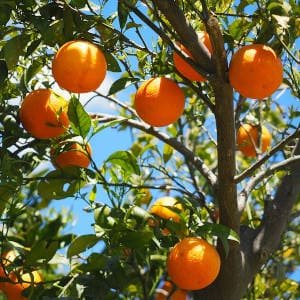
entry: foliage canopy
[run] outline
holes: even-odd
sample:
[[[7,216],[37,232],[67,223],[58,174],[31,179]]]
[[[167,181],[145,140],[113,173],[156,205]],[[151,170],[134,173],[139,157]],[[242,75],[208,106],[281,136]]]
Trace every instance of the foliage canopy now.
[[[191,293],[192,299],[296,299],[300,297],[297,281],[289,278],[299,261],[300,156],[299,129],[300,105],[299,39],[300,31],[300,2],[294,0],[282,1],[262,0],[220,1],[94,0],[2,0],[0,4],[0,179],[1,253],[14,248],[20,255],[9,267],[9,271],[21,267],[26,271],[41,270],[45,282],[23,292],[31,299],[55,299],[61,297],[68,299],[153,299],[156,290],[167,277],[166,260],[169,249],[184,236],[200,236],[215,244],[222,257],[221,272],[216,282],[202,291]],[[20,101],[30,92],[39,88],[51,88],[61,93],[51,74],[51,62],[58,48],[66,42],[80,39],[87,40],[99,46],[107,62],[108,76],[113,80],[107,92],[100,89],[85,95],[65,93],[69,99],[68,114],[71,125],[63,139],[78,137],[94,146],[104,130],[112,132],[111,137],[102,147],[114,142],[114,131],[132,136],[131,146],[111,153],[98,164],[97,153],[100,149],[93,148],[91,166],[86,169],[73,167],[62,169],[55,169],[44,163],[51,160],[50,148],[61,139],[38,140],[32,137],[22,126],[19,116]],[[263,100],[248,99],[233,91],[228,81],[228,65],[233,54],[241,46],[255,43],[266,44],[276,52],[284,65],[284,80],[277,92]],[[185,94],[185,109],[180,119],[168,127],[154,128],[139,120],[134,108],[134,94],[143,81],[156,76],[168,77],[176,81]],[[272,135],[272,145],[268,151],[253,158],[244,157],[235,147],[235,132],[244,122],[268,127]],[[62,202],[69,197],[86,204],[85,214],[93,215],[93,233],[77,234],[69,229],[73,219],[69,210],[54,209],[56,200]],[[149,194],[154,198],[166,196],[175,196],[185,209],[176,212],[180,217],[180,223],[156,217],[149,212]],[[209,79],[200,83],[190,81],[180,75],[174,66],[172,58],[174,51]],[[196,31],[208,30],[213,46],[212,56],[205,52],[202,43],[197,41]],[[194,60],[188,59],[177,44],[182,43],[192,53]],[[109,103],[113,109],[108,113],[103,103]]]

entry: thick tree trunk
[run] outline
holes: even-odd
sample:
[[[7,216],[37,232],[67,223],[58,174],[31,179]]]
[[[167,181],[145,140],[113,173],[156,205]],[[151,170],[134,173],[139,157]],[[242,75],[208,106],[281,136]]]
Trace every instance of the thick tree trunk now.
[[[278,246],[282,235],[286,228],[289,216],[293,205],[300,193],[300,162],[293,164],[289,175],[283,178],[282,182],[278,189],[274,199],[269,205],[265,204],[265,214],[260,226],[255,230],[248,227],[240,227],[237,193],[234,178],[236,170],[235,159],[235,130],[233,96],[233,92],[227,78],[227,60],[222,36],[217,19],[206,10],[204,23],[211,39],[214,51],[210,58],[203,49],[203,45],[198,41],[192,28],[185,18],[183,13],[174,1],[168,1],[152,0],[158,9],[163,13],[180,37],[184,45],[188,47],[199,67],[210,74],[209,79],[214,91],[215,99],[214,111],[216,120],[218,147],[218,165],[217,200],[220,211],[220,223],[236,231],[240,236],[241,244],[231,242],[229,253],[225,256],[222,245],[218,243],[218,247],[222,260],[220,274],[214,283],[202,291],[195,291],[193,295],[195,300],[240,300],[246,292],[255,275],[269,256]],[[300,154],[299,143],[294,154]],[[245,197],[241,193],[240,197]]]

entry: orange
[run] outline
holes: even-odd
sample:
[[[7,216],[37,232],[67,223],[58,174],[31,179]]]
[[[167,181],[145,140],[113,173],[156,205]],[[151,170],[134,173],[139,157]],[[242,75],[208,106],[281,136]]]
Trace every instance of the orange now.
[[[82,40],[75,40],[66,43],[59,49],[54,58],[52,64],[52,72],[55,79],[59,86],[71,92],[80,93],[90,92],[96,90],[101,84],[105,77],[107,69],[107,65],[105,57],[99,47],[90,42]]]
[[[188,298],[188,294],[187,291],[180,289],[175,290],[177,291],[173,291],[175,292],[171,295],[170,300],[186,300]]]
[[[174,285],[169,281],[165,281],[162,286],[162,287],[156,290],[155,297],[154,299],[157,300],[166,300],[170,293],[173,289]]]
[[[5,283],[5,287],[3,291],[8,299],[9,300],[23,300],[27,299],[26,297],[22,296],[22,292],[27,288],[33,285],[42,281],[42,279],[41,275],[38,271],[34,271],[30,273],[21,274],[21,282],[18,281],[18,278],[16,274],[12,272],[9,276],[10,278],[14,283],[8,283],[10,282]]]
[[[150,213],[151,213],[164,219],[171,220],[178,223],[180,221],[180,217],[177,211],[181,211],[184,209],[183,208],[182,204],[178,202],[175,198],[166,196],[168,197],[162,197],[155,201],[155,202],[150,209]]]
[[[185,99],[184,94],[180,88],[175,82],[170,79],[162,77],[158,77],[156,78],[152,78],[143,83],[136,92],[134,104],[137,113],[141,119],[150,125],[160,127],[169,125],[175,122],[180,117],[184,110]]]
[[[7,271],[4,269],[12,263],[17,256],[17,252],[13,250],[9,250],[9,251],[5,253],[1,256],[0,273],[0,277],[2,277],[6,278],[8,275]],[[2,291],[6,284],[6,282],[0,282],[0,291],[1,289]]]
[[[20,111],[20,117],[23,127],[33,136],[39,139],[44,139],[55,138],[63,134],[67,129],[69,125],[69,120],[67,115],[68,103],[65,99],[55,93],[50,89],[39,89],[30,93],[26,96],[21,104]]]
[[[253,157],[257,156],[258,153],[264,153],[269,147],[271,143],[272,137],[270,133],[266,127],[262,126],[261,127],[261,134],[260,138],[261,142],[259,143],[259,130],[259,126],[255,126],[248,124],[244,124],[238,129],[237,136],[237,144],[239,149],[244,155],[249,157]],[[259,149],[259,144],[260,144],[261,145]]]
[[[248,45],[241,48],[234,54],[231,60],[229,70],[229,79],[233,88],[245,97],[257,99],[262,99],[271,96],[281,84],[283,80],[283,69],[281,61],[277,56],[273,49],[268,46],[261,44],[255,44],[251,45]]]
[[[189,64],[175,52],[173,54],[173,58],[174,64],[176,68],[183,76],[192,81],[196,81],[201,82],[205,81],[206,79],[201,75]],[[202,31],[198,33],[198,40],[204,44],[211,54],[212,50],[212,47],[211,42],[209,36],[207,32]],[[192,58],[191,54],[183,45],[179,45],[180,49],[187,55]]]
[[[167,265],[167,271],[173,282],[182,289],[189,290],[196,290],[205,288],[215,280],[220,270],[220,257],[216,249],[206,241],[197,237],[188,237],[183,239],[172,248],[168,256]]]
[[[59,168],[62,168],[70,166],[74,166],[83,168],[87,168],[90,163],[91,152],[91,148],[89,144],[86,144],[86,146],[76,142],[61,142],[56,148],[51,150],[52,161],[55,166]]]
[[[8,266],[14,261],[18,254],[15,250],[11,250],[2,255],[2,265],[4,265],[0,267],[0,276],[8,278],[14,283],[6,282],[0,282],[0,289],[6,296],[8,300],[24,300],[27,298],[22,295],[22,291],[29,287],[30,285],[41,282],[42,280],[41,274],[37,271],[32,271],[34,272],[28,273],[20,274],[21,282],[19,282],[17,274],[13,272],[8,273],[3,270],[3,266]]]

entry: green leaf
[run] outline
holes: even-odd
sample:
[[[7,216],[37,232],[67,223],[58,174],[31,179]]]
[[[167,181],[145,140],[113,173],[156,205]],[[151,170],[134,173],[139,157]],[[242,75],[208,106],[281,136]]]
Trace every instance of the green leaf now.
[[[136,159],[131,152],[127,151],[117,151],[110,155],[108,159],[107,158],[106,163],[109,163],[113,165],[117,165],[127,174],[140,174],[140,171],[139,166]]]
[[[278,25],[284,29],[286,29],[286,31],[289,27],[290,18],[286,16],[272,15],[272,18],[276,21]]]
[[[89,195],[89,201],[92,203],[95,201],[97,193],[97,185],[94,185]]]
[[[49,173],[42,179],[38,185],[38,192],[39,196],[46,200],[59,199],[63,199],[67,197],[73,196],[85,183],[80,176],[81,174],[79,168],[73,168],[69,167],[62,169],[56,170]]]
[[[37,243],[35,243],[31,250],[26,256],[26,263],[29,267],[37,263],[42,259],[43,263],[48,262],[55,254],[59,247],[59,243],[60,242],[56,241],[39,240]]]
[[[18,35],[14,37],[7,41],[3,48],[4,57],[8,68],[9,70],[13,69],[16,65],[18,61],[20,56],[23,54],[25,45],[27,41],[28,37],[27,37],[23,35]]]
[[[86,264],[79,266],[79,269],[85,271],[83,272],[99,271],[99,269],[103,269],[105,267],[108,258],[105,255],[97,253],[92,253],[88,258]]]
[[[41,39],[36,39],[38,40],[33,40],[29,45],[27,48],[25,55],[25,59],[26,58],[32,54],[33,54],[34,51],[38,48],[41,43]]]
[[[108,122],[104,124],[100,124],[99,126],[95,127],[92,134],[94,135],[107,128],[113,127],[118,125],[125,121],[126,120],[114,120],[109,122]]]
[[[126,24],[128,16],[130,12],[130,8],[128,8],[126,4],[125,5],[123,0],[118,0],[118,15],[120,27],[122,30]],[[127,2],[133,6],[135,6],[137,2],[137,0],[127,0]]]
[[[25,85],[27,86],[31,79],[41,70],[44,65],[43,61],[39,59],[36,60],[35,59],[26,71],[25,70],[24,79]]]
[[[4,83],[4,82],[8,76],[8,70],[6,62],[4,60],[0,60],[0,85]]]
[[[71,0],[70,3],[71,7],[72,6],[80,9],[85,7],[86,3],[86,0]]]
[[[128,22],[126,25],[126,29],[134,28],[138,28],[143,26],[142,25],[134,22]]]
[[[77,134],[85,138],[89,132],[91,127],[91,121],[90,117],[80,102],[77,97],[72,97],[69,104],[68,109],[68,116],[70,120],[73,131]]]
[[[78,237],[73,240],[69,247],[67,251],[67,257],[70,258],[73,256],[77,255],[94,246],[100,239],[100,237],[96,237],[98,236],[91,234],[87,234],[89,235],[83,235]]]
[[[163,157],[164,163],[167,163],[169,161],[173,154],[173,149],[170,145],[166,144],[165,143],[163,150]]]
[[[247,21],[247,19],[245,18],[240,18],[233,21],[228,28],[230,35],[235,39],[233,40],[238,40],[247,33],[247,30],[250,29],[251,25],[251,22]]]
[[[128,86],[134,82],[136,82],[140,79],[137,78],[127,77],[123,77],[117,80],[111,85],[108,95],[111,95],[116,93],[124,89]]]
[[[118,62],[114,56],[110,53],[106,51],[105,53],[104,51],[105,59],[106,57],[107,66],[107,70],[113,72],[121,72],[121,69]]]
[[[10,16],[12,9],[9,5],[4,4],[0,4],[0,25],[7,25],[5,24],[9,21],[10,17]]]
[[[126,24],[129,12],[129,11],[128,7],[124,4],[124,1],[120,0],[118,0],[118,17],[120,28],[123,29]]]
[[[62,223],[61,216],[59,216],[55,219],[48,222],[50,223],[45,224],[45,226],[41,231],[39,235],[39,236],[41,240],[56,236],[58,234],[59,230],[63,225]]]
[[[129,232],[125,232],[123,236],[120,239],[120,243],[126,247],[136,249],[140,249],[146,246],[148,246],[149,242],[151,241],[153,236],[153,232],[151,231],[140,231],[142,232],[134,231],[127,231]]]
[[[73,32],[75,28],[72,12],[70,9],[64,9],[63,12],[64,15],[63,18],[64,23],[63,28],[64,35],[66,39],[67,40],[71,40],[73,37]]]
[[[223,245],[225,252],[226,256],[228,255],[229,249],[229,245],[228,240],[231,240],[236,242],[239,243],[240,241],[239,237],[237,233],[231,229],[221,224],[220,224],[207,223],[202,226],[199,229],[198,233],[203,234],[207,234],[211,235],[216,236],[220,239]]]

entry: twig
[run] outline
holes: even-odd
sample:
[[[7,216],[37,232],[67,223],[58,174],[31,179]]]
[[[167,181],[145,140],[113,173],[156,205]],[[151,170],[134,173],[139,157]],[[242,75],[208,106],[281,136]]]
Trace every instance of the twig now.
[[[262,179],[273,174],[278,171],[283,170],[287,170],[292,165],[299,162],[300,160],[300,155],[298,155],[289,158],[285,160],[280,162],[273,165],[267,169],[257,174],[247,185],[245,189],[247,196],[259,182],[261,182]]]
[[[198,70],[203,75],[206,77],[210,77],[210,75],[214,73],[214,67],[211,60],[211,56],[204,44],[199,41],[196,33],[190,24],[186,20],[185,16],[183,13],[174,1],[169,1],[153,0],[153,2],[166,17],[172,25],[179,36],[181,40],[183,45],[188,48],[192,55],[195,61],[190,58],[190,62],[186,56],[186,61]],[[183,58],[182,53],[175,44],[174,47],[175,51]]]
[[[103,94],[99,92],[95,91],[95,92],[98,96],[102,97],[126,110],[133,114],[134,116],[138,117],[138,116],[135,110],[129,106],[118,100],[114,98]]]
[[[91,114],[91,118],[98,120],[100,122],[104,122],[104,123],[115,120],[119,120],[131,127],[141,130],[151,135],[156,137],[163,142],[164,142],[172,147],[181,154],[194,165],[197,169],[206,179],[213,188],[217,188],[217,178],[216,176],[201,159],[200,157],[195,156],[193,152],[184,145],[174,138],[169,137],[166,133],[161,132],[154,128],[144,123],[130,119],[118,116],[109,115],[101,114]]]
[[[248,177],[255,172],[254,171],[258,169],[261,166],[273,155],[278,151],[280,150],[291,141],[296,138],[300,136],[300,129],[299,127],[296,131],[284,139],[282,140],[276,145],[265,155],[259,160],[247,169],[240,174],[234,177],[235,184],[240,182],[247,177]]]

